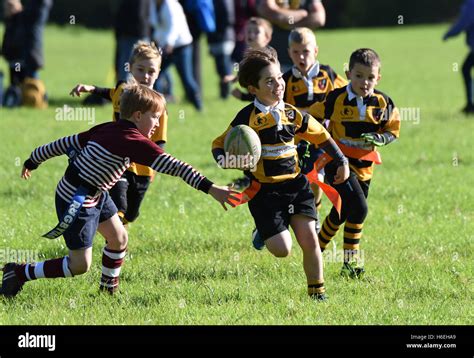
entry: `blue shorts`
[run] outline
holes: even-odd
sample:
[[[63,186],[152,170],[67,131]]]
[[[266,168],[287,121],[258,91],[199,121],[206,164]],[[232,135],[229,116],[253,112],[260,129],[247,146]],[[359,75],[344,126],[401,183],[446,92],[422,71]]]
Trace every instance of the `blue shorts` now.
[[[99,223],[103,222],[109,219],[117,213],[117,209],[107,192],[101,194],[99,201],[95,207],[81,208],[79,215],[73,223],[63,234],[67,247],[71,250],[84,249],[92,246],[94,236],[95,236]],[[55,198],[56,208],[56,212],[59,220],[61,220],[70,203],[59,197],[57,192]]]

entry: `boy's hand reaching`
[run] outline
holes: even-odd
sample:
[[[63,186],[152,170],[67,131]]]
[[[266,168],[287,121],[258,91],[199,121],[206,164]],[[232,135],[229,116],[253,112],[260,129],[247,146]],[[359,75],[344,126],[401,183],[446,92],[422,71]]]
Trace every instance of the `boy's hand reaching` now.
[[[337,169],[336,175],[334,176],[334,180],[333,184],[337,185],[340,184],[341,184],[347,180],[349,176],[350,170],[349,172],[349,167],[347,163],[344,164],[339,166]]]
[[[23,166],[21,174],[21,178],[27,180],[31,177],[31,170],[28,169],[24,166]]]
[[[90,93],[94,91],[95,90],[95,86],[91,85],[82,84],[78,84],[71,90],[70,94],[73,98],[75,96],[79,97],[81,93]]]
[[[239,193],[238,192],[226,186],[220,186],[212,185],[212,186],[209,191],[209,194],[216,200],[220,203],[225,210],[227,210],[225,203],[229,204],[230,206],[235,207],[235,205],[228,199],[233,199],[238,202],[238,199],[234,196]]]

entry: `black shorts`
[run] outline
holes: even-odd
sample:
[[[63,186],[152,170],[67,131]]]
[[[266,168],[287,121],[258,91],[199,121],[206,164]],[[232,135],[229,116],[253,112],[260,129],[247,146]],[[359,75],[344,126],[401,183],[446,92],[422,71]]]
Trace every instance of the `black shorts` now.
[[[150,184],[151,178],[150,176],[139,176],[132,172],[127,170],[109,192],[112,199],[120,212],[124,213],[125,219],[129,222],[133,222],[139,215],[139,210],[147,190]]]
[[[292,215],[304,215],[316,220],[316,210],[314,200],[314,196],[306,176],[300,174],[294,179],[280,183],[272,184],[262,184],[261,188],[252,200],[248,203],[249,209],[254,219],[256,227],[262,239],[265,240],[289,228],[290,219]]]
[[[99,223],[103,222],[109,219],[117,213],[117,209],[107,192],[101,194],[99,201],[95,207],[82,207],[80,211],[79,215],[73,223],[63,234],[67,247],[71,250],[84,249],[92,246],[94,236],[95,236]],[[64,200],[56,193],[55,199],[56,203],[56,211],[59,221],[63,218],[64,214],[69,207],[70,203]]]

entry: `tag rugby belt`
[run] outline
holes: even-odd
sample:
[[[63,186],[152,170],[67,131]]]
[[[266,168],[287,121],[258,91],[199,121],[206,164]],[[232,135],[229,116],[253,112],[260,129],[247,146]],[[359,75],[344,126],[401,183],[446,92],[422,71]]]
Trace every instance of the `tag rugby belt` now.
[[[77,189],[70,202],[67,209],[58,223],[52,230],[41,236],[50,239],[55,239],[62,235],[74,222],[78,217],[87,195],[97,195],[98,189],[85,182],[79,177],[77,168],[72,163],[77,153],[71,148],[69,148],[67,153],[70,159],[70,163],[66,171],[65,176],[66,180],[77,188]]]
[[[314,183],[318,185],[332,203],[340,216],[342,202],[339,193],[330,185],[318,180],[318,172],[327,164],[333,160],[326,152],[318,158],[319,159],[315,162],[313,170],[306,175],[310,183]],[[371,161],[378,165],[382,163],[381,157],[379,152],[366,150],[345,145],[338,141],[335,141],[345,156],[356,159]],[[236,206],[244,204],[251,200],[258,192],[261,188],[261,184],[254,180],[252,180],[250,186],[246,188],[243,192],[236,195],[237,200],[231,200],[234,205]]]
[[[85,200],[86,196],[90,192],[87,188],[80,185],[69,204],[67,209],[59,223],[51,230],[47,233],[41,236],[50,239],[55,239],[62,235],[68,228],[72,225],[79,215],[80,211]]]

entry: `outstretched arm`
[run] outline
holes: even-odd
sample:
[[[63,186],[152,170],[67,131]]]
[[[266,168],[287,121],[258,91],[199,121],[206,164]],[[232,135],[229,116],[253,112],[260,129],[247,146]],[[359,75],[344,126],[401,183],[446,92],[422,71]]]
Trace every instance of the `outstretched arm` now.
[[[148,166],[157,172],[181,178],[189,185],[196,189],[209,194],[226,209],[225,203],[233,206],[231,199],[238,201],[235,196],[237,192],[227,187],[223,187],[217,186],[190,165],[174,157],[167,153],[164,153],[162,149],[154,143],[149,141],[139,143],[136,148],[131,149],[136,155],[131,156],[131,161]]]
[[[31,177],[31,171],[27,168],[24,166],[23,166],[21,174],[21,178],[27,180]]]
[[[93,85],[82,84],[78,84],[70,91],[69,95],[73,97],[75,96],[80,97],[81,93],[92,93],[97,95],[105,99],[110,100],[112,99],[113,91],[114,93],[115,89],[98,87]]]
[[[77,134],[70,136],[64,137],[50,143],[41,146],[35,149],[31,154],[29,158],[25,161],[24,166],[26,169],[30,171],[35,169],[43,162],[54,157],[62,155],[67,153],[70,148],[80,151],[82,147],[81,142],[80,136],[88,132]]]
[[[217,186],[190,165],[177,159],[166,153],[164,153],[157,157],[151,167],[158,172],[174,176],[181,177],[186,183],[194,188],[209,194],[217,201],[221,204],[224,209],[227,210],[225,203],[234,206],[231,201],[231,199],[237,200],[235,196],[237,192],[227,187],[222,186]]]
[[[75,96],[79,97],[81,93],[93,93],[96,88],[96,87],[92,85],[82,84],[78,84],[70,91],[69,95],[73,97]]]

